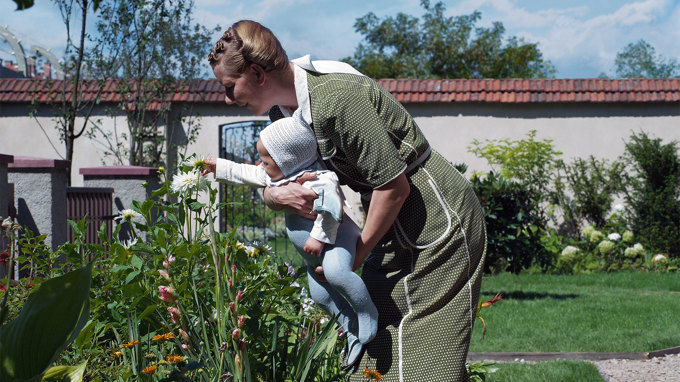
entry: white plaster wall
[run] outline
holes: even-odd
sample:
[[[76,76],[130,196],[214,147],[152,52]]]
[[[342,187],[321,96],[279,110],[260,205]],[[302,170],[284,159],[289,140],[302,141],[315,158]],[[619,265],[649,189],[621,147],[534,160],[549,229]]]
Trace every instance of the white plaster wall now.
[[[489,170],[485,160],[476,157],[467,150],[474,139],[524,139],[530,130],[537,130],[537,139],[553,139],[556,149],[563,152],[562,158],[568,161],[572,158],[593,155],[599,158],[614,159],[624,152],[624,142],[629,140],[631,133],[644,130],[654,137],[662,138],[665,143],[674,140],[680,141],[680,104],[517,104],[409,104],[405,105],[423,131],[433,147],[454,163],[463,162],[469,166],[469,172]],[[11,105],[3,104],[0,113],[0,154],[21,155],[49,158],[61,158],[64,152],[63,143],[59,142],[53,119],[48,113],[40,114],[38,118],[43,128],[32,118],[28,117],[26,105]],[[267,120],[267,116],[254,116],[247,110],[221,103],[193,105],[190,111],[199,115],[200,132],[196,141],[180,152],[188,154],[195,153],[205,156],[218,154],[219,146],[219,125],[256,119]],[[73,186],[83,186],[82,176],[78,174],[78,168],[100,166],[103,162],[110,165],[115,163],[104,160],[101,144],[84,137],[76,141],[72,179]],[[123,117],[107,117],[103,107],[95,111],[104,128],[112,131],[117,128],[119,134],[127,129]]]
[[[11,105],[3,104],[0,114],[0,153],[17,156],[28,156],[53,159],[66,159],[64,143],[60,141],[55,118],[51,114],[49,110],[39,113],[36,118],[29,117],[26,105]],[[83,186],[83,177],[77,172],[80,167],[96,167],[104,164],[113,165],[113,161],[104,157],[103,145],[83,135],[75,141],[73,162],[71,178],[72,186]],[[113,117],[107,116],[103,108],[98,108],[94,118],[100,122],[103,129],[107,131],[113,131],[117,130],[120,134],[126,130],[125,119],[119,116]],[[83,118],[77,118],[77,123],[82,126]]]
[[[663,142],[680,141],[680,107],[676,105],[668,105],[664,107],[638,104],[624,107],[605,105],[593,107],[593,105],[565,107],[535,105],[512,108],[499,106],[476,107],[454,106],[436,109],[427,106],[409,105],[407,107],[433,147],[453,163],[463,162],[469,166],[469,171],[485,171],[490,169],[485,159],[478,158],[467,150],[475,138],[480,141],[488,139],[525,139],[531,130],[536,130],[536,140],[552,139],[555,148],[563,153],[561,158],[568,162],[577,157],[583,158],[593,155],[598,158],[613,160],[624,153],[625,145],[632,133],[647,132],[651,137],[662,138]]]

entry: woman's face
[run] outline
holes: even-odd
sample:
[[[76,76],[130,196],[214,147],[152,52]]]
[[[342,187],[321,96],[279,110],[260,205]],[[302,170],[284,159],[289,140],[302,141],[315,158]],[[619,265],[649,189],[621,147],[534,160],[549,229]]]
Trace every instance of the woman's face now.
[[[260,73],[251,66],[248,67],[244,73],[239,76],[228,73],[224,66],[218,64],[213,67],[213,71],[216,78],[225,88],[225,102],[230,105],[235,104],[241,107],[247,107],[254,115],[262,115],[270,109],[263,104],[260,89],[261,82],[259,77]]]

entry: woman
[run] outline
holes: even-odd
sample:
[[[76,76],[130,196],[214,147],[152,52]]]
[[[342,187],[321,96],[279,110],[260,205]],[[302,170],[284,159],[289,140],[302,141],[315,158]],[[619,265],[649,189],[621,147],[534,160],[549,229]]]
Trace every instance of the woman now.
[[[361,380],[361,371],[366,368],[378,371],[389,381],[468,381],[465,363],[479,295],[486,245],[485,227],[480,204],[466,179],[439,154],[431,149],[423,134],[403,106],[389,93],[372,80],[359,74],[344,63],[312,62],[306,57],[290,62],[279,42],[269,29],[254,21],[238,21],[228,29],[210,53],[209,60],[216,78],[226,89],[225,102],[245,107],[258,116],[277,106],[282,114],[288,116],[299,107],[304,119],[313,129],[319,145],[319,155],[328,168],[337,174],[341,183],[360,193],[367,213],[365,224],[357,245],[354,268],[363,266],[362,277],[379,312],[378,334],[355,365],[350,380]],[[265,189],[266,204],[313,218],[311,211],[315,195],[298,184],[293,183],[286,186]]]

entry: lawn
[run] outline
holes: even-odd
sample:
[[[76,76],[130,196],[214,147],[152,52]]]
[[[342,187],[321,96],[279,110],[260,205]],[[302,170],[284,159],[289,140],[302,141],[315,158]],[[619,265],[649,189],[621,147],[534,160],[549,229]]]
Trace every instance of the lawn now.
[[[524,382],[528,381],[535,382],[599,382],[604,381],[593,364],[581,361],[551,361],[534,364],[512,363],[504,363],[495,365],[499,369],[494,373],[488,374],[486,382]]]
[[[475,352],[642,352],[680,346],[680,306],[680,276],[676,274],[638,273],[587,274],[585,275],[520,275],[504,274],[486,277],[482,284],[482,298],[489,299],[497,292],[503,293],[504,300],[480,311],[487,324],[487,336],[481,341],[482,329],[481,320],[476,321],[470,351]]]

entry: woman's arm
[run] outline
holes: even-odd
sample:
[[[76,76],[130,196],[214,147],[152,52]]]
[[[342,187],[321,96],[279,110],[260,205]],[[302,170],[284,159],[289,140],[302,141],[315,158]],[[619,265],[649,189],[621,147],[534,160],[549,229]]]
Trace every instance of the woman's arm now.
[[[387,232],[394,222],[402,206],[410,192],[410,186],[404,173],[402,173],[394,179],[383,186],[373,190],[366,220],[362,233],[358,241],[353,269],[356,270],[361,266],[372,249]]]

